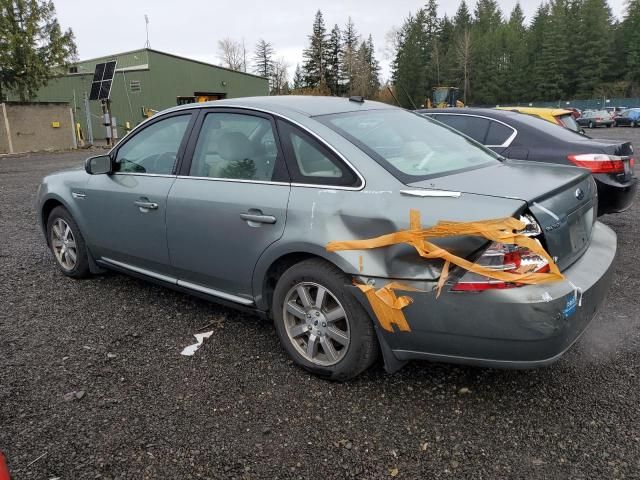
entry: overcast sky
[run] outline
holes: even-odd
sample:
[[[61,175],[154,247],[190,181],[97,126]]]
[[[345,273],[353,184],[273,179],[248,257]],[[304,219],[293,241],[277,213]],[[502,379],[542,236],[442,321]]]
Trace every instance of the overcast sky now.
[[[415,12],[425,2],[416,0],[276,0],[269,2],[257,0],[111,0],[107,2],[79,2],[75,0],[54,0],[59,20],[64,28],[71,27],[75,34],[80,60],[142,48],[146,42],[144,14],[149,16],[150,43],[152,48],[216,64],[220,63],[217,53],[217,40],[226,37],[245,41],[252,56],[255,43],[260,37],[272,43],[278,55],[285,57],[290,64],[291,76],[297,63],[302,61],[302,50],[306,47],[315,13],[320,8],[323,13],[328,31],[336,23],[342,27],[351,15],[359,33],[365,37],[372,33],[377,57],[381,63],[383,80],[389,77],[389,60],[384,56],[385,34],[394,26],[399,26],[409,12]],[[439,0],[439,14],[453,16],[461,1],[455,0]],[[528,22],[541,0],[520,0]],[[621,17],[625,8],[625,0],[608,0],[614,15]],[[517,0],[498,0],[504,15],[509,15]],[[468,0],[467,5],[475,5],[475,0]]]

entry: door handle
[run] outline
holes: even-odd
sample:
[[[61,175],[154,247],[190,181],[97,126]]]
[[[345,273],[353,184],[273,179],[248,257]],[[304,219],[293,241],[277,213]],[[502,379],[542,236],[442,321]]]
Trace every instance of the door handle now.
[[[277,220],[275,216],[259,214],[247,213],[243,213],[239,215],[245,221],[249,222],[269,224],[275,224]]]
[[[155,210],[158,209],[158,204],[154,202],[145,201],[143,200],[138,200],[140,201],[135,201],[134,204],[141,209],[151,210]]]

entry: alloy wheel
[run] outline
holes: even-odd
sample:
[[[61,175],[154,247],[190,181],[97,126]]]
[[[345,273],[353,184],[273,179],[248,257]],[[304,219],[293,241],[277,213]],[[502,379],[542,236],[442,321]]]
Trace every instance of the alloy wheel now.
[[[317,365],[326,366],[334,365],[345,357],[350,343],[350,327],[348,318],[345,310],[336,297],[330,290],[317,283],[309,282],[300,282],[291,288],[285,297],[283,308],[284,325],[288,336],[298,352],[307,360]]]
[[[73,270],[77,264],[78,256],[76,241],[73,232],[67,222],[61,218],[57,218],[53,223],[51,230],[51,246],[57,261],[64,270],[69,271]]]

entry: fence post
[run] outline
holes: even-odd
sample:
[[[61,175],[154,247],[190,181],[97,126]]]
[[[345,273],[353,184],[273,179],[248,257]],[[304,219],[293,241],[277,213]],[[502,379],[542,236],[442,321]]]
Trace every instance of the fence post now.
[[[87,138],[88,144],[92,146],[94,142],[93,132],[92,127],[92,122],[90,109],[88,97],[87,93],[85,91],[84,98],[84,105],[86,117],[87,127]]]
[[[2,107],[3,115],[4,119],[5,129],[7,133],[8,143],[9,149],[9,153],[14,153],[14,152],[11,135],[10,126],[8,119],[6,108],[6,104],[2,102]]]

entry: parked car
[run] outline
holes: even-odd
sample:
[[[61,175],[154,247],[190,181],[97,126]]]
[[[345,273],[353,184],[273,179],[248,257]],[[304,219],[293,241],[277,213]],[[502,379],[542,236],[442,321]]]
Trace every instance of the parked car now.
[[[574,131],[578,132],[581,130],[575,119],[573,111],[566,109],[550,108],[528,107],[498,107],[498,109],[512,111],[536,116],[543,119]]]
[[[383,103],[353,99],[291,96],[244,98],[185,105],[161,112],[139,125],[107,154],[87,159],[85,167],[45,176],[37,195],[37,214],[58,268],[69,277],[80,278],[105,269],[113,269],[192,294],[271,317],[283,347],[298,365],[326,378],[345,380],[369,368],[380,351],[389,371],[399,368],[408,359],[425,359],[499,367],[535,367],[553,362],[577,340],[602,304],[611,281],[616,245],[616,233],[596,220],[596,187],[588,171],[579,168],[505,159],[440,123]],[[329,241],[366,238],[410,228],[409,210],[419,210],[425,227],[441,220],[470,221],[508,217],[523,218],[525,233],[545,247],[567,280],[526,286],[501,282],[457,268],[451,270],[438,299],[435,294],[444,261],[424,258],[408,245],[360,251],[327,251]],[[457,236],[433,241],[448,252],[502,271],[546,271],[549,262],[525,248],[469,236]],[[414,301],[403,310],[410,331],[387,331],[354,281],[380,289],[399,279]]]
[[[598,214],[621,212],[630,207],[637,191],[637,180],[633,173],[633,148],[631,142],[593,139],[557,126],[535,117],[518,113],[493,109],[467,108],[460,109],[422,110],[423,114],[428,115],[458,130],[503,156],[516,159],[540,161],[568,165],[576,165],[590,170],[594,176],[598,189]]]
[[[579,126],[591,128],[596,128],[600,126],[604,126],[608,128],[614,125],[614,120],[611,116],[610,113],[605,110],[585,110],[580,117],[576,121]]]
[[[624,111],[616,118],[615,122],[617,126],[627,126],[636,127],[640,126],[640,108],[632,108]]]

